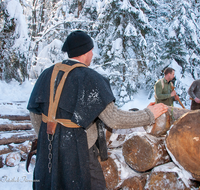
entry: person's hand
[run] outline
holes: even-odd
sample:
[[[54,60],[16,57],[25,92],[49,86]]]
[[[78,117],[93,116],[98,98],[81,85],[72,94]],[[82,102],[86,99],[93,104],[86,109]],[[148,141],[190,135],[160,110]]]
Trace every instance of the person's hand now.
[[[176,91],[174,89],[171,93],[171,97],[175,96],[176,95]]]
[[[194,99],[196,103],[200,103],[200,99],[198,99],[197,97]]]
[[[174,97],[177,102],[179,99],[180,99],[178,95],[174,95],[176,96]]]
[[[153,103],[151,103],[146,107],[150,109],[150,110],[153,114],[155,118],[155,119],[159,117],[161,115],[167,112],[168,108],[165,104],[161,103],[157,104]]]

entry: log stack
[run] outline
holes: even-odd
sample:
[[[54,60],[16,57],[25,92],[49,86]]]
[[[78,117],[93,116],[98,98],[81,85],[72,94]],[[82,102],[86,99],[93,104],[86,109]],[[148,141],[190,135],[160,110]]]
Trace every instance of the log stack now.
[[[1,122],[0,127],[0,168],[6,165],[11,167],[16,165],[19,161],[23,161],[27,159],[27,155],[31,147],[31,141],[35,139],[36,135],[33,129],[30,119],[29,115],[24,116],[18,115],[0,115]]]
[[[137,131],[137,128],[129,130],[106,130],[107,144],[111,153],[109,157],[109,160],[101,163],[103,166],[106,162],[115,163],[115,168],[111,168],[113,164],[109,164],[109,179],[105,176],[106,182],[113,180],[113,184],[107,183],[107,188],[113,190],[128,189],[126,190],[146,189],[144,190],[182,189],[186,190],[191,189],[199,189],[200,185],[200,142],[200,111],[193,111],[185,109],[169,107],[168,112],[156,120],[156,123],[152,126],[145,126],[143,131]],[[133,171],[129,173],[126,166]],[[119,165],[119,157],[122,157]],[[113,178],[111,176],[115,176],[115,184]],[[115,152],[115,157],[113,156],[113,152]],[[120,150],[117,154],[116,150]],[[105,172],[105,168],[103,167],[103,171]],[[116,172],[116,165],[118,166]]]

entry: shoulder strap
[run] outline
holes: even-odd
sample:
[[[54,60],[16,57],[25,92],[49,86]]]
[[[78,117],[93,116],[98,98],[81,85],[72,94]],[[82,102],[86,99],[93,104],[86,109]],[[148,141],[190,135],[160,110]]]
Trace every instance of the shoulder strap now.
[[[67,119],[57,119],[55,118],[56,116],[57,109],[60,98],[61,93],[66,79],[70,71],[77,67],[86,67],[85,65],[77,63],[72,66],[60,63],[56,63],[58,64],[55,64],[52,74],[50,84],[50,94],[49,101],[48,116],[46,116],[43,114],[42,113],[42,118],[43,122],[47,123],[47,133],[50,134],[54,134],[55,132],[56,127],[57,123],[60,123],[66,127],[75,128],[81,127]],[[64,73],[58,86],[54,97],[54,85],[57,75],[59,71],[64,71]]]
[[[164,86],[164,78],[160,79],[162,87],[163,90]]]

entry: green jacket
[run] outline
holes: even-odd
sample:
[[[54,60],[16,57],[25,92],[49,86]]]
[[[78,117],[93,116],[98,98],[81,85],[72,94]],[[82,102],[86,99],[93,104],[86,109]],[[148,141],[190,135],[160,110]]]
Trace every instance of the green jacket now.
[[[158,103],[164,103],[165,105],[172,106],[173,104],[174,99],[175,98],[171,97],[172,88],[170,87],[173,85],[170,81],[169,84],[165,78],[161,78],[163,79],[158,80],[154,86],[155,96],[155,102]]]

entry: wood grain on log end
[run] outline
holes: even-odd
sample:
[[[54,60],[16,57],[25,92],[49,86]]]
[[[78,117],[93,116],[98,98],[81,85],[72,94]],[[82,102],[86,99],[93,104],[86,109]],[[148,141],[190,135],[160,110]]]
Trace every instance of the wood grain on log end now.
[[[174,172],[152,172],[150,176],[144,189],[147,190],[190,190],[190,188],[187,188],[181,179],[178,178],[178,175]]]
[[[124,158],[126,162],[130,167],[139,172],[144,172],[149,170],[158,165],[169,162],[170,160],[169,156],[166,150],[164,143],[164,138],[158,138],[151,135],[145,134],[143,135],[139,134],[141,135],[136,135],[129,139],[123,144],[123,148],[122,149]]]
[[[200,181],[200,110],[195,110],[184,115],[175,122],[173,126],[170,130],[169,133],[166,138],[166,145],[168,149],[174,157],[176,160],[185,170],[190,172],[194,178],[198,181]]]

